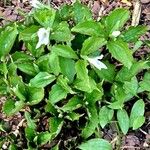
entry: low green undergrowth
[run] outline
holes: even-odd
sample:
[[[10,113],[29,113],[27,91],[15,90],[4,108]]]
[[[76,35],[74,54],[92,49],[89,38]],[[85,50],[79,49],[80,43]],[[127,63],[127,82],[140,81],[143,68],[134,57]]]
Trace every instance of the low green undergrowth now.
[[[150,62],[148,56],[136,58],[135,53],[142,47],[150,42],[138,39],[149,30],[146,26],[126,27],[125,25],[130,16],[129,10],[121,8],[116,9],[108,15],[103,17],[98,21],[92,20],[92,15],[89,9],[77,1],[72,6],[64,5],[58,11],[37,1],[33,1],[30,5],[34,6],[30,13],[25,15],[24,21],[12,23],[4,27],[0,28],[0,95],[7,97],[2,109],[5,115],[9,117],[21,112],[25,119],[22,132],[24,139],[23,145],[24,149],[32,150],[41,149],[43,145],[50,143],[50,148],[54,150],[63,149],[102,150],[112,150],[111,144],[103,138],[101,131],[106,127],[108,127],[115,123],[119,136],[127,134],[129,130],[135,130],[141,127],[145,122],[144,111],[145,113],[145,100],[148,100],[150,89]],[[12,132],[0,137],[1,141],[0,144],[1,148],[6,142],[10,150],[14,150],[18,149],[18,143]],[[44,129],[39,130],[39,123],[42,117],[46,117],[46,126],[42,125]],[[7,132],[4,128],[1,120],[0,130],[5,133]],[[66,137],[70,144],[62,144]]]

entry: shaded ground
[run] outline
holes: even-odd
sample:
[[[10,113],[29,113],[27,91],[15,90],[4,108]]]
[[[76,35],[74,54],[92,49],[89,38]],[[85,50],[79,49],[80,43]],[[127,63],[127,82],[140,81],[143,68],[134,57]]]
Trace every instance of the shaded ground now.
[[[150,109],[149,111],[150,106],[150,102],[148,101],[147,100],[146,109],[146,119],[147,119],[145,124],[141,129],[134,132],[132,131],[129,132],[128,135],[122,137],[122,139],[118,140],[119,137],[118,137],[116,132],[112,125],[111,127],[105,129],[102,133],[105,139],[108,139],[113,145],[114,143],[114,149],[116,149],[115,146],[118,141],[120,141],[122,146],[121,149],[124,150],[135,150],[137,149],[150,150]],[[31,8],[27,0],[11,0],[13,1],[8,1],[4,3],[4,1],[0,1],[0,24],[1,26],[8,23],[10,21],[22,20],[23,18],[21,14],[24,12],[28,12]],[[91,9],[93,13],[93,18],[98,19],[112,10],[117,7],[129,7],[133,15],[132,16],[129,23],[131,23],[135,18],[133,13],[135,8],[136,3],[135,1],[130,3],[125,0],[119,1],[115,1],[99,0],[95,1],[89,0],[82,0],[82,2],[86,4]],[[12,133],[16,135],[16,141],[20,142],[20,148],[24,141],[24,135],[20,132],[22,132],[23,128],[26,124],[24,123],[24,119],[21,112],[12,117],[7,118],[7,117],[3,115],[1,111],[2,105],[5,100],[5,98],[1,98],[0,101],[0,121],[2,121],[5,125],[8,131],[8,133]],[[150,1],[148,0],[143,0],[139,3],[141,8],[140,17],[137,21],[140,24],[150,25]],[[67,145],[71,144],[69,140],[70,139],[77,141],[78,136],[74,137],[76,130],[76,125],[71,125],[69,134],[64,128],[64,132],[59,138],[65,139],[64,140],[66,144]],[[54,8],[58,9],[60,5],[65,4],[63,3],[71,4],[71,0],[51,0],[51,4]],[[39,130],[46,130],[47,122],[47,117],[45,116],[40,119],[39,128]],[[137,57],[141,57],[141,55],[145,55],[149,52],[148,48],[143,47],[137,54]],[[53,145],[45,145],[42,149],[48,149]],[[149,39],[150,37],[150,33],[147,33],[147,35],[143,37]],[[6,133],[0,132],[0,136],[4,136],[8,134]],[[69,122],[67,126],[69,127]],[[63,148],[65,149],[65,144]],[[137,15],[136,18],[138,18]],[[47,2],[46,0],[44,1]],[[62,142],[61,140],[60,143]]]

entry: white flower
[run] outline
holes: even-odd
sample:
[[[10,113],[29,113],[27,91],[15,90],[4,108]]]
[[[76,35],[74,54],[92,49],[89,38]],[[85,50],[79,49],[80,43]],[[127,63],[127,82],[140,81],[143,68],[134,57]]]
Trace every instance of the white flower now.
[[[39,9],[43,7],[43,4],[41,3],[37,0],[31,0],[30,3],[32,7]]]
[[[95,67],[100,70],[103,69],[107,69],[107,66],[103,63],[100,61],[103,57],[103,55],[100,55],[100,56],[92,58],[87,58],[87,59],[90,63],[91,64]]]
[[[122,33],[119,31],[113,31],[112,34],[113,37],[117,37]]]
[[[37,49],[42,45],[45,44],[43,45],[48,45],[49,43],[49,41],[50,29],[40,28],[37,33],[39,40],[36,46],[36,50]]]

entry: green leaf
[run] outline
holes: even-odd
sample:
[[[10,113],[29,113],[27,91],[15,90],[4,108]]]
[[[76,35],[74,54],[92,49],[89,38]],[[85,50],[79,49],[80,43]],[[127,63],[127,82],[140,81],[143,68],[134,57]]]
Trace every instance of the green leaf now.
[[[145,121],[145,117],[144,116],[140,116],[136,118],[133,123],[133,130],[135,130],[139,128],[143,125]]]
[[[143,116],[144,114],[145,108],[145,104],[143,100],[139,100],[135,102],[131,110],[130,119],[130,127],[134,127],[133,126],[134,121],[140,116]]]
[[[84,129],[83,129],[81,134],[83,138],[87,139],[89,137],[95,132],[95,130],[98,126],[99,121],[98,120],[98,116],[96,106],[95,104],[89,104],[88,106],[87,104],[87,108],[88,118],[89,118]]]
[[[49,120],[49,128],[51,135],[52,133],[52,138],[55,138],[60,132],[63,125],[63,120],[61,118],[51,117]]]
[[[78,1],[76,1],[73,6],[73,16],[76,23],[78,23],[88,20],[92,20],[92,14],[89,8],[86,6],[82,4]]]
[[[42,132],[38,134],[37,139],[37,144],[39,145],[43,145],[50,141],[51,141],[52,137],[52,134],[46,131],[47,132]]]
[[[24,105],[24,102],[20,101],[16,101],[16,103],[14,100],[10,99],[8,99],[4,104],[2,109],[4,113],[8,116],[11,116],[20,111]]]
[[[63,89],[64,87],[64,90],[68,93],[75,94],[75,93],[68,84],[68,79],[67,78],[63,78],[63,75],[60,75],[57,80],[57,82]]]
[[[50,27],[52,27],[53,23],[55,19],[56,10],[55,12],[55,10],[51,8],[52,9],[36,9],[36,11],[34,13],[34,17],[37,22],[41,25],[47,28]]]
[[[37,104],[42,101],[42,100],[44,97],[44,89],[42,88],[40,88],[29,86],[27,88],[28,93],[27,96],[26,100],[27,98],[27,103],[31,105],[33,105]]]
[[[114,31],[120,30],[124,25],[129,18],[130,13],[129,10],[122,8],[118,8],[120,9],[117,9],[111,12],[106,19],[105,22],[106,27],[108,34],[110,34]]]
[[[71,41],[72,39],[71,31],[70,31],[68,23],[64,21],[64,22],[59,23],[59,24],[56,29],[55,28],[53,33],[52,31],[50,38],[57,41],[68,42],[66,41]]]
[[[52,51],[57,54],[57,55],[62,57],[69,58],[78,59],[78,57],[74,50],[70,47],[66,45],[56,45],[52,47]]]
[[[149,27],[138,25],[140,26],[135,26],[129,27],[129,29],[123,33],[123,40],[127,42],[133,42],[137,41],[138,38],[147,32],[148,28]]]
[[[86,68],[87,66],[87,62],[84,60],[78,60],[75,65],[75,67],[77,74],[77,78],[83,80],[87,80],[89,78],[88,75],[88,69]]]
[[[105,64],[107,67],[107,69],[101,69],[101,70],[94,68],[96,69],[94,69],[98,76],[99,77],[103,80],[103,79],[110,82],[113,82],[115,78],[116,72],[115,66],[114,65],[109,63],[110,62],[105,62]]]
[[[37,65],[36,64],[24,61],[20,61],[18,62],[17,63],[17,68],[21,71],[31,76],[35,76],[37,73],[39,69]]]
[[[35,130],[36,128],[36,124],[34,120],[30,118],[32,117],[31,116],[29,112],[25,112],[25,118],[27,122],[27,126],[30,127],[30,128]]]
[[[87,142],[83,143],[79,146],[78,147],[79,149],[84,150],[93,150],[91,149],[96,150],[112,150],[111,144],[107,141],[103,139],[97,138],[89,140]]]
[[[29,127],[29,126],[25,128],[25,135],[26,139],[30,142],[32,142],[36,135],[36,133],[34,129]]]
[[[128,48],[127,44],[120,40],[115,40],[117,41],[109,41],[107,46],[108,46],[109,51],[112,55],[114,58],[123,63],[123,65],[129,68],[131,67],[133,62],[132,51]]]
[[[129,93],[133,95],[134,96],[136,96],[138,88],[138,82],[136,77],[134,77],[130,80],[132,81],[125,81],[123,87],[125,91],[125,93],[129,94]]]
[[[55,84],[54,86],[53,84],[51,91],[49,93],[49,99],[52,104],[54,104],[67,97],[67,93],[65,89],[61,86],[57,84]]]
[[[41,88],[47,86],[48,85],[56,79],[55,76],[46,72],[39,72],[35,77],[30,80],[30,85],[33,87]]]
[[[39,26],[33,25],[32,26],[26,27],[21,31],[20,30],[19,36],[19,40],[28,41],[30,41],[36,38],[37,36],[37,31],[39,30]]]
[[[146,72],[144,75],[144,76],[143,80],[139,83],[140,87],[138,90],[140,92],[146,91],[150,92],[150,85],[149,87],[150,83],[150,72]]]
[[[100,48],[108,42],[103,38],[95,37],[90,37],[84,41],[81,51],[81,55],[89,55],[89,54],[94,52],[98,50],[100,49],[98,48]]]
[[[75,65],[75,61],[74,60],[62,57],[59,58],[61,72],[65,78],[65,76],[69,79],[69,83],[72,83],[74,79],[75,73],[76,75]]]
[[[129,118],[127,113],[123,108],[122,110],[118,110],[117,113],[117,119],[120,127],[124,135],[127,134],[127,133],[129,129]]]
[[[58,54],[52,53],[49,55],[49,62],[50,68],[52,72],[53,73],[57,76],[58,76],[60,72],[60,68],[59,57],[56,55]]]
[[[71,121],[79,121],[80,117],[81,117],[85,114],[82,114],[76,113],[72,111],[73,112],[68,113],[65,117],[67,119]]]
[[[65,112],[71,111],[69,112],[71,112],[76,109],[80,108],[82,105],[82,101],[79,97],[75,96],[73,97],[69,100],[67,104],[66,104],[62,107],[60,109]]]
[[[114,111],[113,110],[108,108],[109,107],[104,106],[100,109],[99,114],[99,122],[102,128],[106,127],[104,126],[106,125],[110,122],[114,114]]]
[[[104,30],[102,25],[100,23],[92,21],[85,21],[83,22],[82,22],[78,24],[71,29],[72,32],[75,32],[86,35],[95,36],[104,37],[104,33],[103,29]]]
[[[9,53],[12,48],[12,46],[13,46],[16,39],[16,37],[18,33],[16,26],[10,27],[12,26],[7,26],[0,34],[0,58],[4,57]]]
[[[126,81],[130,81],[132,77],[133,77],[138,74],[138,73],[144,69],[148,69],[149,68],[148,61],[137,61],[139,62],[134,62],[129,70],[127,67],[123,66],[121,70],[117,73],[116,80],[122,82]]]

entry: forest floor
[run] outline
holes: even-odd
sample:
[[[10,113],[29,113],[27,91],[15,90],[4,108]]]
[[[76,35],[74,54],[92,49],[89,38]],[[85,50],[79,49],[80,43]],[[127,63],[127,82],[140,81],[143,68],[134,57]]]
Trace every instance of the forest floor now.
[[[140,0],[142,1],[136,0],[132,1],[122,0],[82,0],[82,2],[88,6],[92,10],[93,16],[96,19],[102,16],[107,14],[112,10],[115,8],[119,7],[123,7],[128,8],[131,10],[132,16],[129,22],[129,24],[135,25],[139,24],[142,25],[146,25],[150,26],[150,0]],[[137,150],[141,149],[146,150],[150,150],[150,148],[148,148],[150,144],[150,109],[147,108],[147,110],[145,114],[147,118],[147,122],[138,130],[134,131],[130,131],[127,135],[123,137],[121,149],[128,150]],[[29,12],[31,9],[31,7],[28,0],[0,0],[0,26],[2,26],[12,21],[16,21],[24,19],[23,18],[21,14],[24,12]],[[0,121],[4,121],[10,128],[10,130],[15,131],[17,130],[15,129],[21,128],[21,123],[24,119],[21,113],[19,113],[12,117],[7,117],[3,115],[1,111],[3,102],[6,100],[3,96],[0,100]],[[53,7],[59,10],[59,6],[65,4],[63,3],[72,4],[71,0],[51,0],[50,2]],[[113,129],[109,129],[105,131],[104,130],[105,138],[109,140],[110,139],[110,135],[113,133]],[[142,47],[142,48],[137,55],[143,55],[149,51],[148,48]],[[41,119],[41,123],[45,124],[46,117]],[[150,33],[146,33],[146,38],[150,39]],[[47,3],[47,0],[43,0],[44,3]],[[115,142],[115,138],[111,143]],[[2,135],[1,131],[0,133],[0,137]],[[20,124],[20,128],[19,126],[18,124]],[[42,148],[45,149],[47,148]]]

